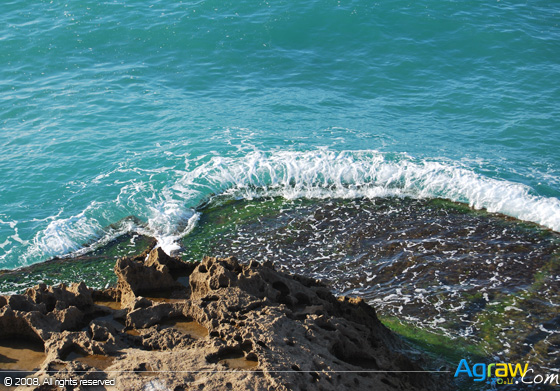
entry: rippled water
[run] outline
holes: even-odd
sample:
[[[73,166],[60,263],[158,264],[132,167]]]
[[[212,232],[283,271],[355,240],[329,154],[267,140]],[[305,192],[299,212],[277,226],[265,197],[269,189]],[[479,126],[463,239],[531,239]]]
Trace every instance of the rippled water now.
[[[449,198],[542,224],[557,231],[560,225],[558,117],[558,7],[547,2],[516,3],[508,2],[360,2],[229,2],[203,1],[171,3],[107,1],[78,3],[16,0],[4,2],[0,14],[0,173],[0,267],[13,268],[73,252],[85,243],[108,236],[104,228],[131,214],[148,221],[148,231],[170,245],[181,235],[195,206],[209,194],[247,185],[286,187],[274,194],[320,195],[338,197],[344,187],[359,187],[358,196],[401,192],[406,195]]]
[[[253,1],[108,2],[71,2],[12,0],[1,3],[0,19],[0,270],[34,265],[38,268],[0,276],[0,291],[13,292],[35,283],[84,279],[99,287],[113,282],[111,266],[115,256],[139,252],[153,237],[167,250],[189,259],[234,251],[241,257],[271,258],[290,270],[330,280],[337,292],[362,295],[378,308],[386,323],[398,328],[397,318],[420,331],[424,341],[430,332],[476,345],[478,354],[533,361],[542,368],[558,367],[558,233],[560,229],[560,127],[559,6],[547,2],[388,1],[377,3],[358,1],[257,2]],[[59,267],[61,260],[40,264],[52,257],[73,258],[72,266]]]

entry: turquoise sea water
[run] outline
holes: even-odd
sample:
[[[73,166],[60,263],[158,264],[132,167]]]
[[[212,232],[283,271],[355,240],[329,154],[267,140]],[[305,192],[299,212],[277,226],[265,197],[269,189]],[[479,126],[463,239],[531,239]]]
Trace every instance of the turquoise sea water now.
[[[560,6],[552,2],[470,1],[385,2],[345,1],[210,1],[176,2],[70,1],[3,1],[0,15],[0,268],[9,269],[80,251],[82,245],[107,241],[117,233],[104,228],[132,214],[148,223],[144,229],[170,251],[198,220],[194,207],[212,194],[229,192],[236,197],[279,195],[288,198],[345,198],[402,195],[426,198],[442,197],[534,222],[559,232],[560,226]],[[139,229],[130,222],[120,227],[120,231]]]

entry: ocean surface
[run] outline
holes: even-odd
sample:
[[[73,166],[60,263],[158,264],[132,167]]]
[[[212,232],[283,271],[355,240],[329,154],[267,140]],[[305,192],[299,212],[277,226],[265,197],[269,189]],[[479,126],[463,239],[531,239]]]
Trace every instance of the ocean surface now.
[[[182,1],[178,2],[142,1],[69,2],[19,0],[2,2],[0,16],[0,268],[11,269],[79,251],[84,246],[117,234],[106,227],[132,214],[147,223],[145,230],[170,251],[197,221],[195,207],[211,195],[228,192],[237,197],[264,195],[303,198],[409,196],[415,198],[445,198],[560,230],[560,6],[551,2],[471,1],[386,2],[346,1]]]
[[[112,263],[116,256],[139,250],[154,237],[165,250],[193,261],[206,254],[273,260],[280,267],[330,281],[336,293],[360,295],[376,307],[385,324],[421,344],[448,337],[440,348],[449,349],[465,339],[467,352],[492,359],[528,360],[543,368],[559,368],[560,332],[560,6],[554,2],[472,1],[223,1],[16,1],[3,1],[0,14],[0,269],[19,269],[57,257],[70,259],[63,267],[51,262],[34,272],[4,273],[0,283],[0,293],[16,292],[43,280],[49,283],[81,279],[97,287],[113,284]]]

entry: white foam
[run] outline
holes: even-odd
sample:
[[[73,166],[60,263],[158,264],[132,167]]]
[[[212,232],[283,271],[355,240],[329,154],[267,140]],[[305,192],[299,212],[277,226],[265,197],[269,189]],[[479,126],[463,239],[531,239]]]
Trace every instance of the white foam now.
[[[181,250],[181,246],[178,243],[178,241],[192,231],[195,227],[199,219],[200,215],[199,213],[193,213],[184,226],[183,230],[182,230],[175,234],[162,236],[159,235],[155,236],[158,241],[158,246],[162,248],[167,254],[173,254]]]
[[[281,196],[288,199],[303,198],[342,198],[398,196],[429,198],[441,197],[460,202],[464,202],[477,209],[485,208],[491,212],[497,212],[540,224],[556,231],[560,231],[560,199],[531,195],[530,188],[525,185],[481,176],[470,170],[455,165],[432,161],[418,161],[404,154],[395,156],[373,151],[347,151],[337,152],[323,149],[312,151],[281,151],[268,153],[253,151],[242,157],[215,157],[184,175],[177,185],[183,188],[209,190],[215,193],[225,192],[237,197],[250,198],[261,196]]]
[[[147,231],[158,240],[158,244],[166,253],[171,254],[178,251],[182,247],[176,242],[193,230],[199,218],[199,214],[187,206],[183,197],[177,197],[169,187],[162,191],[162,199],[149,207],[151,211],[151,216],[148,221],[147,227]]]
[[[265,152],[254,150],[242,156],[200,156],[190,159],[186,158],[184,167],[172,169],[168,167],[145,170],[134,168],[121,168],[95,178],[113,186],[119,182],[122,186],[115,200],[102,203],[92,202],[83,212],[63,219],[62,213],[43,219],[46,227],[37,233],[24,252],[18,252],[21,264],[59,255],[81,253],[107,242],[118,235],[131,230],[157,238],[159,244],[168,254],[180,249],[178,242],[194,228],[200,216],[193,210],[201,200],[213,194],[225,194],[233,197],[249,199],[264,196],[281,196],[287,199],[306,198],[314,199],[401,196],[424,198],[440,197],[466,203],[475,208],[483,208],[540,224],[560,232],[560,200],[531,194],[531,189],[523,184],[485,177],[457,164],[445,162],[417,160],[405,154],[387,154],[375,151],[337,151],[321,148],[310,151],[283,151]],[[104,227],[128,215],[134,215],[148,222],[145,226],[130,225],[107,231]],[[13,245],[2,243],[4,253],[0,258],[4,260],[12,253]],[[8,225],[17,233],[15,222],[1,220],[1,224]],[[123,181],[123,171],[135,172],[134,176]],[[11,236],[9,240],[14,243],[18,238]],[[82,245],[95,242],[86,248]]]
[[[38,232],[31,241],[30,245],[20,257],[20,265],[30,264],[37,260],[57,256],[78,256],[100,247],[108,243],[112,240],[128,232],[137,231],[143,229],[135,221],[126,219],[108,228],[104,226],[96,215],[100,214],[107,205],[102,203],[92,202],[84,211],[68,218],[56,218],[52,216],[43,220],[51,220],[45,229]]]
[[[41,255],[53,256],[71,253],[79,250],[83,244],[98,236],[102,228],[97,220],[86,217],[87,209],[77,215],[67,218],[58,219],[51,221],[45,229],[37,234],[33,240],[33,244],[26,255],[26,258]]]

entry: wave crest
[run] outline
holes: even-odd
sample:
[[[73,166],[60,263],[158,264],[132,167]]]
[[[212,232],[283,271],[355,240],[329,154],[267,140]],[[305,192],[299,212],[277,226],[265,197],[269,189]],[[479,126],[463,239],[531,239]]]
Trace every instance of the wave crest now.
[[[470,170],[456,165],[434,161],[418,161],[404,154],[386,154],[374,151],[347,151],[337,152],[324,149],[304,152],[284,151],[267,153],[254,151],[241,158],[229,157],[215,157],[183,176],[178,182],[181,188],[208,187],[215,193],[225,192],[237,197],[280,196],[290,199],[299,198],[371,198],[389,196],[405,196],[425,198],[439,197],[465,203],[476,209],[485,209],[540,224],[556,231],[560,231],[560,200],[530,194],[530,188],[522,184],[485,177]]]
[[[486,177],[454,163],[415,159],[405,154],[393,154],[374,151],[332,151],[325,148],[309,151],[284,151],[266,152],[255,150],[242,156],[216,156],[208,158],[199,157],[186,163],[188,170],[166,169],[166,176],[140,175],[134,180],[122,182],[119,196],[111,202],[93,202],[78,215],[65,218],[56,216],[27,244],[19,264],[29,264],[49,257],[67,254],[79,254],[107,241],[126,230],[133,230],[155,237],[167,252],[179,250],[177,242],[194,228],[199,217],[195,209],[202,201],[215,194],[248,199],[260,197],[280,196],[287,199],[306,198],[314,199],[337,198],[370,198],[394,196],[406,196],[416,198],[443,198],[465,203],[474,208],[496,212],[539,224],[560,232],[560,199],[531,194],[531,188],[523,184]],[[102,228],[128,215],[136,216],[146,223],[126,225],[115,231]],[[108,183],[117,183],[122,171],[108,173]],[[7,249],[1,259],[11,256],[11,249]],[[83,243],[91,243],[85,249]]]

